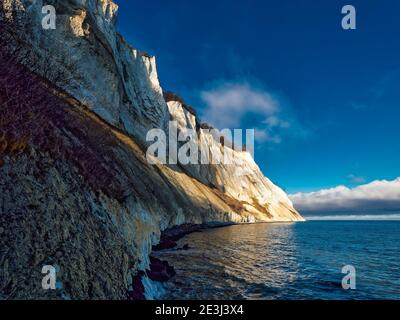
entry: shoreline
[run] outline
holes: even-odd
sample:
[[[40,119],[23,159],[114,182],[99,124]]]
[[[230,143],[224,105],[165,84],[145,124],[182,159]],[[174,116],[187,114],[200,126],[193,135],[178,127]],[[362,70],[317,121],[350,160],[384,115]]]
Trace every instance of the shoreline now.
[[[187,250],[191,247],[187,244],[180,248],[177,248],[178,244],[177,243],[179,240],[192,233],[201,232],[204,230],[220,228],[237,225],[284,223],[288,223],[305,222],[303,221],[260,221],[258,222],[246,223],[224,222],[213,222],[198,224],[186,223],[168,228],[161,232],[160,240],[158,244],[152,246],[152,250],[149,256],[150,262],[150,266],[146,271],[140,270],[132,280],[132,286],[133,290],[128,291],[127,294],[128,300],[146,300],[145,293],[145,288],[142,280],[144,276],[147,276],[150,280],[161,283],[166,282],[176,275],[174,267],[169,264],[168,261],[163,261],[151,255],[154,252],[176,248],[175,250]]]

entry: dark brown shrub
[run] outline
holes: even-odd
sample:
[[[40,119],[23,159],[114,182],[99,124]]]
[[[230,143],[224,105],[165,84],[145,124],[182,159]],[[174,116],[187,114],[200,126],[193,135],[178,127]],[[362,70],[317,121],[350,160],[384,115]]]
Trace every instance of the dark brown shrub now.
[[[183,98],[172,92],[166,91],[164,91],[163,94],[164,98],[166,102],[175,101],[180,102],[185,109],[196,117],[197,113],[195,109],[189,105],[186,104]]]

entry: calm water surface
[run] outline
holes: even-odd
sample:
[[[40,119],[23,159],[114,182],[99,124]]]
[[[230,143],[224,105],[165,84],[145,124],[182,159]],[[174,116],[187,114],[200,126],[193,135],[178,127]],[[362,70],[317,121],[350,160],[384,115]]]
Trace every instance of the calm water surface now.
[[[189,243],[190,250],[170,250],[158,252],[156,256],[168,261],[176,268],[177,275],[164,285],[165,289],[164,299],[400,299],[400,221],[310,221],[304,223],[239,225],[207,230],[189,235],[179,241],[179,247]],[[341,270],[344,265],[353,265],[356,269],[356,290],[344,290],[341,286],[342,276]]]

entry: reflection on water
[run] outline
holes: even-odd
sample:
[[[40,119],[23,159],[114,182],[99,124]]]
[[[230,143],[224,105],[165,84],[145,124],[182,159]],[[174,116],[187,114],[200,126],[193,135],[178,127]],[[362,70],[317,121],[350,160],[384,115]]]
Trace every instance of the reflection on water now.
[[[399,299],[400,282],[398,277],[399,263],[399,222],[307,222],[294,224],[263,224],[241,225],[207,230],[192,234],[179,241],[179,246],[189,243],[190,250],[168,250],[156,253],[159,258],[169,261],[176,269],[177,275],[165,285],[166,293],[164,299],[357,299],[392,298]],[[354,265],[357,270],[357,290],[342,290],[341,285],[341,268],[348,263]]]

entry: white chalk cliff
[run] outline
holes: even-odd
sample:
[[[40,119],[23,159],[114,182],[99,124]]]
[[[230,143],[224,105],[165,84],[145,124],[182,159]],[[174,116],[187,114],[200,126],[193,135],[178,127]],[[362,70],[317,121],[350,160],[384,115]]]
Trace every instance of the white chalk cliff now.
[[[7,126],[0,128],[0,238],[4,250],[0,248],[0,299],[12,295],[16,298],[104,298],[125,299],[127,290],[132,289],[132,279],[139,271],[148,268],[151,247],[159,242],[160,233],[167,228],[184,223],[298,221],[303,220],[285,193],[264,176],[248,152],[229,151],[235,154],[234,163],[227,165],[150,165],[145,155],[147,145],[146,134],[152,128],[163,128],[166,132],[170,120],[177,121],[179,130],[198,129],[199,119],[177,99],[165,99],[158,78],[155,58],[130,46],[116,30],[117,5],[110,0],[54,0],[45,2],[57,8],[56,30],[44,30],[41,23],[43,2],[26,0],[1,0],[0,19],[6,25],[19,28],[17,35],[36,61],[46,60],[51,67],[62,71],[63,79],[55,79],[53,73],[41,74],[41,68],[33,70],[54,85],[51,90],[59,102],[47,108],[57,108],[56,114],[41,114],[45,122],[24,136],[26,145],[19,153],[1,147],[2,139],[7,143]],[[59,291],[44,291],[25,279],[41,282],[41,267],[43,263],[58,264],[62,272],[63,289]],[[210,150],[223,147],[211,135],[200,130],[198,143]],[[44,148],[40,129],[46,128],[46,140],[55,138],[54,146]],[[4,115],[11,111],[4,103],[0,111]]]

